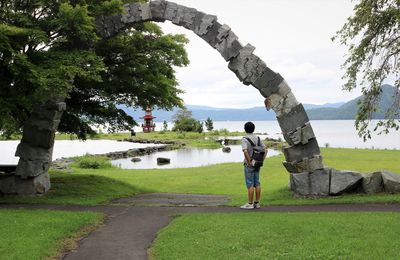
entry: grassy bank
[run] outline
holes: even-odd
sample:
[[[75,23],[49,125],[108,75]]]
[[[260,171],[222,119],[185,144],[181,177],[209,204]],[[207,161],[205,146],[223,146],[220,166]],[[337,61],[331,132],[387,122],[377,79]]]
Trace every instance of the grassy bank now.
[[[210,194],[221,194],[228,195],[231,199],[231,205],[237,206],[245,202],[245,188],[243,176],[243,167],[241,163],[228,163],[204,167],[177,169],[129,170],[124,170],[116,168],[96,169],[82,169],[74,168],[72,173],[52,173],[52,190],[44,196],[38,197],[0,197],[0,202],[13,203],[17,202],[26,203],[53,203],[90,205],[107,203],[113,199],[145,192],[168,192]],[[400,202],[400,194],[385,194],[367,195],[359,194],[317,199],[294,199],[288,188],[288,174],[282,165],[283,156],[277,156],[267,159],[261,174],[261,181],[263,190],[262,197],[262,203],[267,205],[302,204],[341,203]],[[338,169],[349,169],[364,172],[371,172],[379,170],[388,170],[400,174],[400,166],[397,162],[400,157],[400,151],[394,150],[337,149],[332,148],[322,149],[325,164]]]
[[[84,236],[97,227],[102,223],[103,217],[101,214],[85,212],[74,212],[38,210],[16,210],[0,209],[0,235],[0,259],[39,259],[58,258],[63,251],[70,250],[76,247],[75,241]]]
[[[160,232],[151,250],[152,259],[398,259],[398,235],[400,231],[400,214],[390,213],[248,213],[246,214],[207,214],[185,215],[174,220],[170,225]]]

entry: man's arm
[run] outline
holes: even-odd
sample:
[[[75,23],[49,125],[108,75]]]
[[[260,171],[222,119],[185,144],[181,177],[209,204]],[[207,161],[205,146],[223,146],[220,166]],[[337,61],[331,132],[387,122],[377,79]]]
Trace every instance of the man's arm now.
[[[268,151],[267,147],[265,147],[265,152],[263,160],[265,160],[265,159],[267,155]]]
[[[249,154],[247,149],[245,149],[243,150],[244,156],[248,166],[251,166],[251,158]]]

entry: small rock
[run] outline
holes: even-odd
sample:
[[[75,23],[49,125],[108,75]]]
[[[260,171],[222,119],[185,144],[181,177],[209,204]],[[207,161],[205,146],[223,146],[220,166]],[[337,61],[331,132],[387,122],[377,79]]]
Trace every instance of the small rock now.
[[[229,147],[224,147],[223,146],[222,151],[226,153],[230,153],[231,152],[231,148]]]
[[[170,163],[170,159],[168,158],[158,157],[157,160],[157,164],[169,164]]]
[[[135,157],[130,160],[133,162],[140,162],[141,160],[141,158]]]

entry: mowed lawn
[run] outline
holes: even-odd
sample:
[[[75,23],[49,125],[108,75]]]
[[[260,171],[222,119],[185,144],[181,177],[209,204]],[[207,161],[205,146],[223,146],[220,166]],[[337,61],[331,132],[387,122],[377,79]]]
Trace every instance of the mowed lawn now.
[[[4,260],[47,259],[54,257],[59,257],[61,252],[71,249],[75,246],[75,240],[85,235],[97,227],[102,223],[103,218],[102,214],[87,212],[74,212],[42,210],[22,210],[0,209],[0,259]]]
[[[252,259],[399,259],[400,214],[396,213],[254,213],[226,214],[197,214],[180,216],[160,232],[150,251],[151,259]]]
[[[0,198],[0,202],[14,203],[18,202],[31,203],[54,203],[91,205],[108,203],[114,199],[146,192],[167,192],[209,194],[226,194],[232,199],[230,205],[237,206],[245,202],[245,189],[243,173],[243,167],[241,163],[228,163],[204,167],[180,169],[125,170],[116,168],[98,169],[82,169],[74,168],[73,173],[52,173],[52,190],[47,194],[38,198],[26,197],[6,197]],[[267,159],[261,173],[262,193],[262,204],[267,205],[301,204],[340,203],[396,202],[400,202],[400,194],[383,194],[371,195],[359,194],[317,199],[305,199],[295,198],[288,188],[289,176],[282,165],[283,155]],[[371,172],[379,170],[386,170],[400,174],[400,165],[397,161],[400,157],[400,151],[396,150],[337,149],[333,148],[322,149],[325,165],[339,169],[346,169],[364,172]]]

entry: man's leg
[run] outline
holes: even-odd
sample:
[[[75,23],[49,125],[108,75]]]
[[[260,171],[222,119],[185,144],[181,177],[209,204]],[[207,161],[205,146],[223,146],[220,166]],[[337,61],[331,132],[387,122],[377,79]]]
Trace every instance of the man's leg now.
[[[248,187],[248,200],[249,204],[252,204],[253,203],[254,193],[254,187],[250,187],[249,189]]]
[[[260,201],[261,191],[261,186],[259,185],[255,188],[256,196],[256,200],[254,201],[259,202]]]

